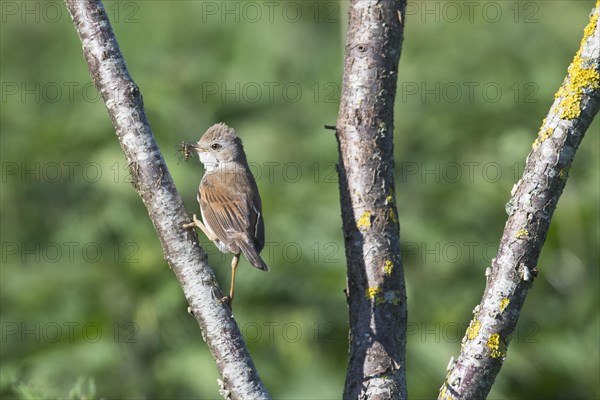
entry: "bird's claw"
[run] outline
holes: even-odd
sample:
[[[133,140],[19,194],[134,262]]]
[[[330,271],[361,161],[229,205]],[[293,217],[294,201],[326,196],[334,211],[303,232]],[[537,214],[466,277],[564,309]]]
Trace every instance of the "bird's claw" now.
[[[197,225],[198,227],[198,221],[196,214],[193,214],[192,221],[193,222],[183,224],[182,227],[185,229],[194,229]]]

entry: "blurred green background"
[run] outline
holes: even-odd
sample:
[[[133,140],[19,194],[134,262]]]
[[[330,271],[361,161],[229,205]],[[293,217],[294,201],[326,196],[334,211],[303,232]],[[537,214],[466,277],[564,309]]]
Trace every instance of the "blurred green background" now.
[[[158,240],[142,204],[129,183],[126,165],[104,106],[91,83],[77,36],[62,2],[1,2],[1,243],[1,398],[218,398],[217,370],[174,276],[164,260]],[[176,145],[198,138],[210,124],[222,121],[236,128],[243,139],[264,203],[267,245],[263,253],[273,271],[266,275],[241,262],[235,313],[263,381],[276,399],[341,399],[347,355],[347,311],[344,298],[345,264],[335,168],[337,157],[335,136],[322,125],[335,123],[339,101],[347,2],[111,1],[105,4],[131,74],[141,89],[152,128],[190,213],[198,211],[195,195],[202,171],[197,158],[183,162]],[[504,205],[577,47],[594,1],[409,2],[396,101],[395,150],[397,173],[397,202],[400,216],[409,311],[407,373],[410,399],[436,397],[450,357],[458,354],[462,336],[484,289],[484,271],[494,256],[506,217]],[[599,277],[599,119],[595,119],[577,155],[539,262],[540,274],[526,302],[508,356],[489,399],[599,399]],[[230,258],[203,241],[222,286],[228,286]]]

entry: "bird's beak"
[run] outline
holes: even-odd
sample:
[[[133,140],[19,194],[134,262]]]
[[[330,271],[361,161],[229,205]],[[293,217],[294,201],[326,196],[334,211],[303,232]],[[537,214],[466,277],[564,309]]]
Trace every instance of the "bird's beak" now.
[[[189,152],[194,152],[198,153],[207,151],[196,142],[193,142],[189,143],[184,143],[183,146],[186,152],[191,153]]]
[[[200,146],[199,146],[197,142],[193,142],[191,143],[186,143],[186,146],[190,151],[199,152],[202,150]]]
[[[199,146],[198,142],[196,142],[186,143],[182,142],[179,147],[180,150],[184,155],[186,162],[190,156],[194,153],[201,153],[206,151],[205,149]]]

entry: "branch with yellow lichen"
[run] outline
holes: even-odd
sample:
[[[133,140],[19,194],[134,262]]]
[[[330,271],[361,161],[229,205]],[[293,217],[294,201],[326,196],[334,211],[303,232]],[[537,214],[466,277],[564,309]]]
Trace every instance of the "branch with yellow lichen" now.
[[[448,373],[437,399],[482,399],[486,398],[502,365],[525,298],[537,274],[537,262],[546,237],[552,216],[566,183],[569,168],[586,131],[600,108],[600,0],[591,13],[580,47],[568,69],[568,74],[555,96],[555,100],[542,124],[527,159],[523,175],[512,191],[512,196],[505,209],[509,216],[501,239],[497,256],[492,262],[492,268],[486,271],[487,283],[481,303],[474,308],[474,316],[462,341],[461,352],[457,360],[452,359],[448,367]]]
[[[387,1],[369,0],[351,0],[349,7],[349,22],[346,42],[341,102],[336,127],[336,135],[340,160],[338,169],[342,218],[347,264],[347,298],[350,322],[348,367],[343,398],[379,400],[406,399],[405,362],[406,328],[406,295],[400,246],[400,230],[395,201],[394,183],[393,118],[399,60],[403,35],[406,0]]]

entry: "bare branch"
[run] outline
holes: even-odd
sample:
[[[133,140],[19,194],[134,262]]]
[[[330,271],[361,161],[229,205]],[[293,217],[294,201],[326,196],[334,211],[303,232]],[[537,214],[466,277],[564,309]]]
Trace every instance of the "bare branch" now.
[[[406,322],[406,296],[400,247],[400,237],[394,191],[393,114],[397,80],[397,72],[403,34],[406,1],[353,0],[350,4],[348,33],[346,42],[342,96],[336,131],[339,148],[340,164],[338,170],[340,181],[340,194],[347,263],[347,291],[350,320],[350,337],[349,362],[344,395],[344,399],[406,399],[405,366]]]
[[[181,227],[188,219],[184,204],[176,189],[173,181],[153,136],[144,111],[142,97],[137,86],[130,76],[103,6],[100,0],[65,0],[83,46],[83,52],[94,83],[102,96],[129,166],[135,189],[142,198],[161,242],[165,258],[177,276],[190,307],[201,328],[203,338],[211,350],[222,378],[221,393],[225,398],[240,399],[271,399],[259,377],[229,306],[218,303],[222,296],[213,272],[194,232],[185,230]]]
[[[546,237],[552,216],[565,185],[571,163],[587,129],[600,108],[600,27],[598,23],[600,0],[593,11],[579,50],[568,70],[568,74],[556,95],[556,99],[541,127],[527,160],[523,176],[513,189],[511,199],[507,205],[508,219],[501,239],[497,256],[493,261],[486,288],[481,303],[474,309],[474,316],[464,338],[460,356],[456,362],[451,362],[446,380],[440,390],[438,399],[484,399],[490,390],[506,356],[507,347],[514,331],[523,303],[536,275],[538,258]]]

